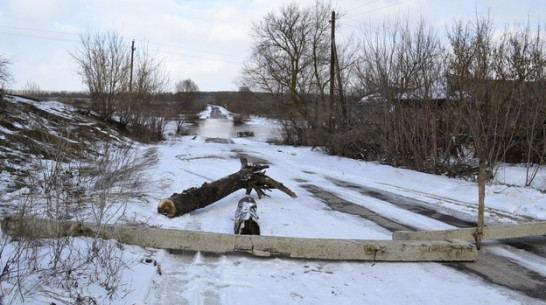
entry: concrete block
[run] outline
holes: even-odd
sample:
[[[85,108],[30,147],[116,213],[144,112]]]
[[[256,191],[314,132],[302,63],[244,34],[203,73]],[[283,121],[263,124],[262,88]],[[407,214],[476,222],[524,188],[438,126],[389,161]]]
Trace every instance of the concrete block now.
[[[262,257],[284,257],[308,259],[370,261],[389,261],[406,262],[429,261],[474,261],[477,256],[477,250],[473,244],[461,241],[412,241],[336,239],[303,238],[249,235],[241,235],[143,227],[115,225],[103,225],[99,227],[95,224],[64,221],[55,221],[32,218],[8,218],[2,220],[1,226],[4,233],[11,235],[26,236],[34,238],[57,238],[65,236],[78,236],[97,237],[107,239],[114,239],[122,243],[146,247],[224,253],[243,252]]]
[[[488,226],[484,228],[482,240],[493,240],[506,239],[546,235],[546,222],[540,222],[536,223],[526,223],[511,225]],[[477,228],[473,227],[474,228],[468,228],[448,230],[428,231],[419,231],[415,232],[411,231],[397,231],[393,233],[393,240],[450,240],[455,239],[470,242],[474,242]]]

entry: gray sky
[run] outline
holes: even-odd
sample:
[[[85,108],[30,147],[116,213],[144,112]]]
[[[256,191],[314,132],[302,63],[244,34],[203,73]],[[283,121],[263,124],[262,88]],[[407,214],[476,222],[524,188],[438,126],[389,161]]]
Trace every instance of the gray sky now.
[[[267,12],[278,9],[290,0],[61,0],[0,0],[0,54],[10,59],[12,63],[9,68],[14,78],[9,88],[22,90],[27,82],[33,82],[43,90],[85,91],[75,63],[68,52],[77,48],[79,34],[90,31],[117,31],[129,42],[134,38],[138,49],[140,43],[147,42],[149,51],[163,61],[172,83],[170,90],[174,90],[174,83],[190,77],[204,91],[237,90],[235,82],[239,77],[242,64],[248,57],[252,41],[250,36],[251,22],[259,22]],[[448,25],[452,24],[455,19],[471,20],[477,14],[490,14],[498,30],[509,24],[528,21],[535,25],[539,19],[545,20],[546,0],[332,0],[333,5],[346,14],[337,22],[341,25],[339,39],[353,34],[355,38],[361,36],[363,24],[378,26],[386,19],[391,19],[401,15],[415,21],[422,17],[442,35]],[[315,0],[300,0],[301,7],[312,4]]]

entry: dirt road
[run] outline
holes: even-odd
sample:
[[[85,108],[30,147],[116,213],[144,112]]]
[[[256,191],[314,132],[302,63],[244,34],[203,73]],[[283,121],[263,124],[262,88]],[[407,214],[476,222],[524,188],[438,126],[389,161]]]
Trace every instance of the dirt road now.
[[[227,117],[221,112],[219,107],[215,106],[211,106],[211,110],[210,117],[212,119],[227,119]]]

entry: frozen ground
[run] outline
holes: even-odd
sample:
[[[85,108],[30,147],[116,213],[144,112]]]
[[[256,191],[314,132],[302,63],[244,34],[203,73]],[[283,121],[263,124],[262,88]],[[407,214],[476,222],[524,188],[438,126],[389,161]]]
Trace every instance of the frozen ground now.
[[[190,138],[173,138],[160,149],[161,163],[149,173],[161,186],[157,199],[193,186],[225,176],[239,169],[239,153],[267,160],[270,165],[267,173],[297,193],[299,198],[293,199],[278,191],[271,192],[271,197],[257,200],[262,235],[334,238],[391,239],[391,233],[373,223],[362,218],[333,211],[300,186],[301,182],[318,185],[345,198],[396,219],[400,219],[424,230],[445,229],[451,226],[409,212],[375,199],[362,196],[359,192],[333,185],[328,178],[339,179],[390,191],[428,202],[433,206],[470,218],[476,216],[477,187],[474,183],[326,155],[313,149],[270,145],[254,139],[233,139],[233,144],[206,143],[199,137],[194,140]],[[373,263],[308,261],[277,258],[265,259],[234,255],[188,254],[174,254],[159,250],[157,258],[164,272],[162,276],[154,274],[146,290],[148,294],[140,301],[144,304],[399,304],[534,304],[543,302],[500,287],[493,286],[478,278],[435,263]],[[546,200],[544,194],[532,189],[517,187],[523,177],[510,173],[503,176],[513,186],[491,185],[487,191],[488,218],[490,222],[515,222],[527,217],[545,220]],[[236,202],[245,194],[240,191],[208,207],[174,219],[157,217],[153,208],[135,207],[135,214],[148,214],[152,224],[164,227],[227,233],[231,233]],[[518,258],[545,274],[544,261],[532,257]],[[489,250],[502,252],[502,246],[489,245]],[[508,250],[504,255],[519,256]]]
[[[426,202],[433,207],[470,220],[476,217],[477,187],[475,183],[327,155],[307,147],[276,146],[265,143],[263,138],[234,138],[230,144],[208,143],[201,137],[172,137],[155,146],[159,153],[159,163],[145,171],[150,191],[147,198],[135,200],[127,204],[127,218],[153,226],[225,233],[233,231],[233,217],[237,202],[245,193],[241,190],[207,207],[177,218],[169,219],[157,213],[157,202],[173,193],[214,180],[238,171],[240,154],[266,160],[270,166],[266,173],[298,194],[298,199],[293,199],[278,191],[272,191],[269,197],[257,201],[262,235],[327,238],[390,239],[392,233],[363,218],[334,211],[303,188],[301,184],[313,184],[388,217],[401,220],[423,230],[446,229],[452,226],[407,211],[380,200],[364,196],[356,190],[332,184],[332,179],[348,181],[353,184],[369,186]],[[173,253],[163,250],[126,246],[122,252],[131,267],[124,271],[123,279],[127,293],[123,298],[114,300],[113,304],[363,304],[546,304],[546,300],[538,300],[508,289],[491,284],[480,278],[437,263],[392,263],[316,261],[279,258],[257,258],[244,255],[218,255],[207,253]],[[525,180],[520,168],[510,168],[500,174],[504,184],[497,183],[487,186],[487,219],[488,224],[546,220],[546,195],[534,189],[521,187]],[[483,251],[493,251],[546,276],[546,259],[493,243],[486,243]],[[256,119],[249,124],[272,124],[266,120]],[[545,184],[545,175],[535,181]],[[150,145],[143,145],[140,149],[149,149]]]

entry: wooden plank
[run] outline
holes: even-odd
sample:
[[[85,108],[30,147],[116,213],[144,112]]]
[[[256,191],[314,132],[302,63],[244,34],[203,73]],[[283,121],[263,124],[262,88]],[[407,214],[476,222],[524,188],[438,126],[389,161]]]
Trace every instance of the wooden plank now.
[[[494,240],[527,237],[546,235],[546,222],[540,222],[536,223],[526,223],[511,225],[488,226],[484,228],[482,240]],[[393,233],[393,240],[447,240],[457,239],[470,242],[474,242],[477,228],[468,228],[448,230],[428,231],[420,231],[416,232],[408,231],[397,231]]]
[[[83,236],[117,240],[122,243],[147,247],[223,253],[238,252],[244,252],[259,256],[278,256],[295,258],[337,260],[414,262],[419,261],[474,261],[477,256],[477,250],[473,244],[460,241],[403,241],[381,240],[333,239],[303,238],[228,234],[131,226],[105,225],[98,227],[94,224],[65,221],[54,221],[32,218],[4,218],[1,224],[3,232],[10,235],[26,236],[34,238],[56,238],[64,236]]]

